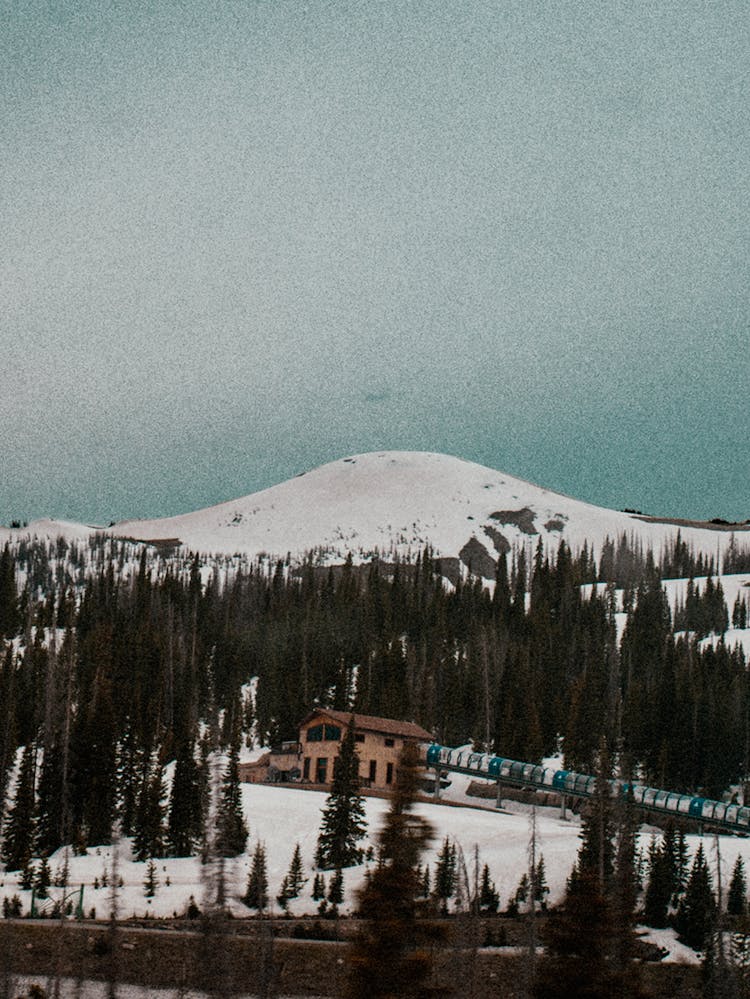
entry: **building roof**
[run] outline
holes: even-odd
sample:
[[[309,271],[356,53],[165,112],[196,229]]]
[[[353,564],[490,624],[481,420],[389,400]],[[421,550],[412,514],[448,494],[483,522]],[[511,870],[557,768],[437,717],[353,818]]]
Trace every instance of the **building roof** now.
[[[265,752],[255,760],[242,762],[237,765],[241,768],[250,769],[261,768],[268,765],[271,757],[271,752]]]
[[[354,713],[354,719],[355,729],[374,732],[381,734],[390,735],[427,742],[433,742],[432,735],[416,723]],[[343,725],[348,725],[352,717],[352,712],[341,711],[319,707],[309,713],[299,724],[303,725],[317,715],[324,715]]]

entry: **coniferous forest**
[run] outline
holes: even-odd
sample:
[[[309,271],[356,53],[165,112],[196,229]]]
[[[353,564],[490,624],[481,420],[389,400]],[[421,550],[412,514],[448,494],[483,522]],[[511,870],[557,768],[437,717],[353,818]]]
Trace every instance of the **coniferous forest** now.
[[[656,786],[717,796],[748,773],[750,702],[744,656],[721,641],[701,646],[702,636],[727,629],[730,616],[712,562],[693,555],[678,537],[660,561],[623,539],[605,545],[598,563],[586,549],[573,555],[563,543],[554,553],[518,550],[500,558],[494,588],[471,576],[447,586],[440,562],[428,549],[405,561],[325,566],[312,554],[300,568],[285,560],[210,559],[101,537],[85,544],[22,542],[0,554],[0,790],[13,807],[5,808],[3,860],[9,869],[67,842],[82,847],[108,841],[115,819],[142,858],[198,851],[208,796],[210,738],[230,754],[223,782],[219,849],[228,855],[244,850],[246,834],[237,811],[236,753],[243,739],[269,744],[296,737],[298,723],[313,704],[417,721],[445,745],[473,744],[503,755],[532,762],[562,747],[567,766],[593,772],[602,736],[635,775]],[[702,586],[689,581],[685,603],[670,611],[661,577],[709,575]],[[176,760],[168,804],[163,781],[164,767]],[[731,616],[739,625],[748,608],[740,599]],[[25,747],[13,786],[10,778],[19,747]]]

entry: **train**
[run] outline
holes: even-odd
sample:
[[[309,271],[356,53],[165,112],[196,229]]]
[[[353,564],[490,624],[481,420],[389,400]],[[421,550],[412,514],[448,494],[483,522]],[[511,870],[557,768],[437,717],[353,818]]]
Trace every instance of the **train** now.
[[[435,769],[469,774],[503,783],[556,791],[561,794],[587,798],[593,795],[597,778],[592,775],[508,759],[484,753],[432,744],[427,749],[426,764]],[[747,834],[750,833],[750,807],[696,796],[667,791],[617,779],[609,779],[613,794],[620,796],[630,795],[634,803],[642,809],[668,815],[677,816]]]

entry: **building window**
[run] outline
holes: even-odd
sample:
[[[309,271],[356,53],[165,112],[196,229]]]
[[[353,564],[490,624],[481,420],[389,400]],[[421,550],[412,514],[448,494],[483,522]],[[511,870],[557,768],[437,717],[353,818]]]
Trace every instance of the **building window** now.
[[[386,747],[394,747],[395,745],[395,740],[392,738],[385,738],[384,743]]]
[[[369,764],[369,780],[371,784],[375,782],[376,778],[377,767],[377,763],[375,760],[371,760]]]
[[[318,758],[316,766],[316,783],[326,783],[327,777],[327,758]]]
[[[355,733],[354,739],[356,743],[364,743],[365,739],[365,735],[362,733]]]
[[[388,761],[386,772],[386,784],[391,785],[393,778],[393,763]]]
[[[303,779],[307,781],[310,777],[310,757],[305,757],[303,765]]]
[[[323,741],[340,741],[341,737],[341,729],[337,726],[326,724],[319,724],[308,729],[306,737],[308,742]]]

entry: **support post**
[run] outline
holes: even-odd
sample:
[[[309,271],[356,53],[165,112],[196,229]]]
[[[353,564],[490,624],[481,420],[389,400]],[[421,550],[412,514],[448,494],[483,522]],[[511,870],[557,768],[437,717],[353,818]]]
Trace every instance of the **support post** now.
[[[560,818],[566,820],[567,818],[567,798],[566,794],[561,794],[561,807]]]
[[[496,795],[495,808],[502,808],[502,786],[499,778],[496,785]]]
[[[434,796],[436,801],[439,800],[440,794],[440,781],[442,772],[436,765],[435,770],[435,779]]]

